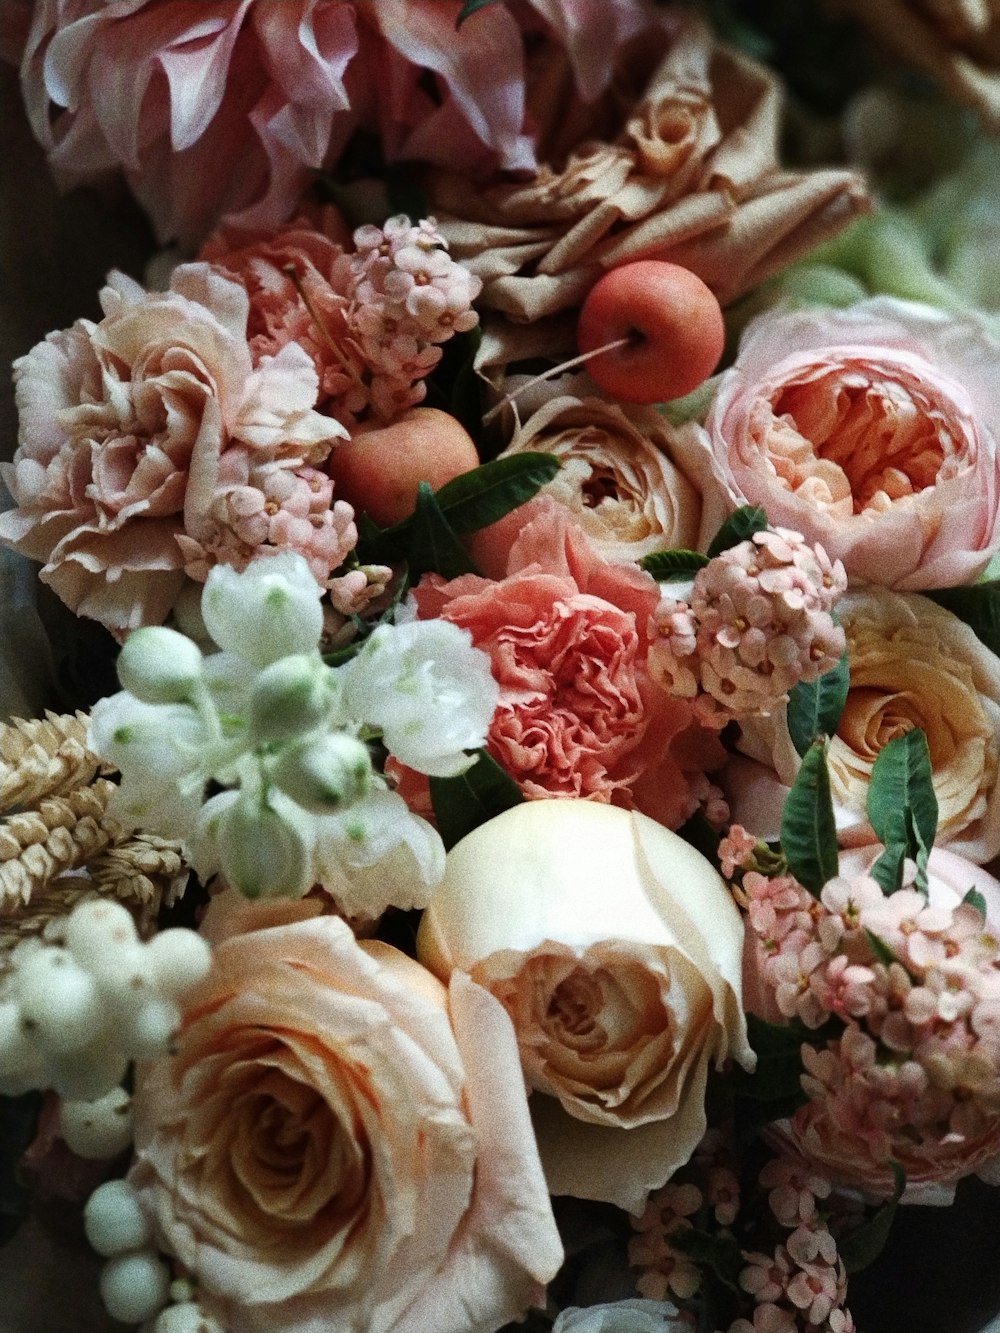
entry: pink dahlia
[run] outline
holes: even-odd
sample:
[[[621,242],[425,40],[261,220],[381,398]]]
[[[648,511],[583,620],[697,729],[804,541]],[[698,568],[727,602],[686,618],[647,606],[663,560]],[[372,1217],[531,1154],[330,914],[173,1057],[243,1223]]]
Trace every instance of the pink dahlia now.
[[[284,221],[309,182],[309,170],[332,164],[358,127],[377,132],[389,160],[415,159],[462,168],[532,169],[535,148],[526,127],[524,30],[540,30],[566,46],[580,92],[591,100],[609,84],[617,51],[646,22],[644,0],[533,0],[515,7],[492,3],[456,28],[461,0],[221,0],[37,0],[21,56],[22,85],[32,126],[65,188],[121,166],[162,239],[198,240],[223,216],[252,227]]]

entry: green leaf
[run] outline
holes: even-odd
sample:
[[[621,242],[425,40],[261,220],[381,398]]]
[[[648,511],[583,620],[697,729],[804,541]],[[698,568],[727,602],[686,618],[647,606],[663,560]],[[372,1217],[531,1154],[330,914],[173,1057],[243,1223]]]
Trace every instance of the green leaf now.
[[[688,578],[709,563],[709,558],[701,553],[680,548],[674,548],[666,550],[653,552],[644,557],[638,562],[641,568],[652,575],[658,581]]]
[[[863,1223],[851,1233],[838,1239],[838,1249],[848,1274],[856,1273],[873,1262],[882,1251],[888,1238],[897,1207],[906,1185],[906,1177],[902,1168],[895,1161],[890,1163],[894,1181],[894,1191],[892,1197],[883,1204]]]
[[[768,519],[765,510],[758,506],[747,505],[739,508],[723,523],[708,549],[708,556],[712,558],[750,538],[757,532],[762,531],[768,527]]]
[[[917,865],[917,887],[927,893],[927,861],[937,829],[938,806],[933,787],[932,770],[926,737],[922,730],[915,728],[889,742],[879,753],[873,766],[867,798],[867,814],[875,834],[885,846],[893,865],[898,857],[901,877],[902,867],[899,849],[904,849],[904,855],[913,858]],[[900,887],[898,879],[888,891]]]
[[[749,1012],[747,1018],[748,1040],[757,1057],[757,1066],[751,1073],[736,1066],[727,1076],[737,1096],[751,1101],[770,1102],[793,1097],[804,1100],[800,1079],[802,1070],[801,1049],[804,1029],[801,1024],[773,1024]]]
[[[865,935],[873,954],[878,961],[887,966],[899,961],[895,953],[878,935],[866,928]]]
[[[465,573],[477,572],[475,565],[464,548],[439,505],[436,497],[428,482],[421,482],[418,487],[417,504],[412,520],[409,548],[409,563],[412,577],[415,582],[425,572],[436,572],[446,579],[451,579]]]
[[[962,899],[962,903],[972,906],[985,920],[986,914],[986,900],[982,893],[972,887]]]
[[[477,762],[462,774],[450,778],[430,777],[430,794],[438,828],[445,846],[449,850],[464,836],[503,811],[523,802],[524,798],[517,784],[484,748],[477,752]]]
[[[739,1274],[745,1263],[739,1243],[730,1231],[712,1233],[692,1227],[670,1232],[669,1243],[671,1247],[684,1253],[700,1267],[707,1269],[728,1288],[737,1292]]]
[[[532,498],[543,486],[554,478],[560,467],[559,460],[552,454],[541,452],[525,452],[496,459],[458,476],[440,488],[434,496],[456,534],[466,535],[491,524]]]
[[[968,586],[928,591],[924,594],[955,615],[970,627],[981,641],[995,654],[1000,655],[1000,580],[992,580]]]
[[[479,10],[491,4],[496,2],[496,0],[466,0],[456,19],[456,28],[460,27],[466,20]]]
[[[533,452],[513,455],[486,463],[455,478],[432,494],[437,508],[447,523],[452,536],[468,534],[496,521],[531,498],[558,473],[560,465],[555,455]],[[356,553],[359,563],[393,563],[408,555],[411,566],[421,563],[414,559],[413,534],[418,521],[416,510],[413,515],[387,528],[380,528],[366,516],[362,516]]]
[[[790,873],[817,898],[824,884],[838,873],[838,854],[836,832],[826,759],[826,742],[814,742],[804,756],[783,810],[780,835],[782,850],[787,860]]]
[[[803,756],[815,740],[823,736],[832,736],[835,732],[848,694],[850,679],[848,659],[846,652],[835,667],[812,682],[801,681],[791,689],[787,709],[787,726],[798,755]]]
[[[869,872],[887,896],[895,892],[901,887],[907,850],[906,843],[893,843],[885,848],[873,864]]]

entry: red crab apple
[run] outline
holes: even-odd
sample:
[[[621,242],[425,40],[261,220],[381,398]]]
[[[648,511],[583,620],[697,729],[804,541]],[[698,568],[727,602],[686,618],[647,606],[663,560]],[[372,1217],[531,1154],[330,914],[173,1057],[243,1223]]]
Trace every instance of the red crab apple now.
[[[358,425],[351,438],[334,447],[326,466],[335,484],[336,497],[348,501],[357,512],[365,512],[379,525],[387,526],[406,518],[415,508],[419,482],[426,481],[435,490],[453,478],[478,466],[479,460],[473,440],[457,419],[440,409],[415,406],[386,426]]]
[[[607,344],[624,339],[624,345],[589,357],[587,371],[604,392],[620,400],[644,404],[668,401],[692,391],[713,372],[722,354],[726,331],[719,302],[707,285],[691,271],[667,261],[647,260],[628,263],[612,269],[597,281],[583,303],[578,322],[578,343],[581,354],[593,354]]]

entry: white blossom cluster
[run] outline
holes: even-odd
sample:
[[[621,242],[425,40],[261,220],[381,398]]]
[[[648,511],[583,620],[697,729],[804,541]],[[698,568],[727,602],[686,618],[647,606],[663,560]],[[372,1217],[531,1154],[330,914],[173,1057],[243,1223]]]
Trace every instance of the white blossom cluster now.
[[[252,562],[241,574],[222,564],[210,572],[200,606],[206,631],[221,651],[205,655],[193,640],[169,628],[136,630],[122,649],[117,670],[125,691],[100,702],[92,713],[91,746],[122,773],[111,813],[131,826],[181,840],[195,869],[205,879],[217,874],[249,896],[298,896],[321,883],[350,914],[375,917],[388,906],[423,907],[443,872],[444,850],[436,830],[410,810],[374,767],[369,742],[380,741],[391,756],[425,775],[457,776],[473,762],[466,752],[482,745],[500,694],[486,655],[472,646],[470,634],[445,621],[411,621],[377,627],[354,658],[337,668],[326,666],[318,649],[322,626],[321,591],[301,555],[284,553]]]
[[[17,1095],[33,1088],[53,1088],[63,1099],[63,1133],[70,1145],[88,1156],[111,1156],[130,1142],[127,1100],[119,1087],[132,1060],[153,1058],[165,1054],[181,1020],[180,999],[210,969],[210,945],[194,932],[180,927],[162,931],[146,944],[139,939],[131,915],[123,905],[104,897],[78,904],[61,925],[61,939],[28,938],[13,949],[0,988],[0,1094]],[[119,1138],[115,1126],[120,1122],[125,1138]]]

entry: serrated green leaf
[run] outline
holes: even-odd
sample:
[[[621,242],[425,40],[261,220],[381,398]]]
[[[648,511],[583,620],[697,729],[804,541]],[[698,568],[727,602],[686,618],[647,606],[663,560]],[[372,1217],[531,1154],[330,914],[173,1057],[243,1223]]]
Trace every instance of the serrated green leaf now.
[[[962,903],[972,906],[985,920],[986,914],[986,900],[982,893],[972,887],[962,899]]]
[[[479,10],[486,7],[491,4],[496,2],[496,0],[466,0],[456,19],[456,28],[460,27],[466,20]]]
[[[681,548],[674,548],[666,550],[653,552],[639,560],[640,567],[659,581],[688,578],[709,563],[709,558],[702,553]]]
[[[750,538],[757,532],[762,531],[768,527],[768,519],[765,510],[758,506],[747,505],[737,509],[720,527],[708,549],[708,556],[712,558]]]
[[[802,757],[815,740],[823,736],[832,736],[836,730],[849,691],[850,677],[848,658],[846,652],[835,667],[812,682],[801,681],[790,690],[786,714],[788,729],[797,753]]]
[[[455,533],[465,535],[493,523],[530,499],[559,472],[560,462],[554,455],[542,452],[524,452],[493,460],[458,476],[441,487],[435,494],[437,502]]]
[[[413,516],[408,553],[411,576],[416,582],[425,572],[434,572],[449,580],[465,573],[476,573],[476,567],[438,504],[435,494],[428,483],[422,481],[418,487],[417,506]]]
[[[927,741],[922,729],[914,728],[889,742],[879,753],[873,766],[867,797],[867,815],[876,835],[894,856],[900,846],[917,864],[917,887],[927,893],[927,861],[937,829],[938,808]],[[898,881],[889,892],[899,887]]]
[[[464,773],[452,778],[430,777],[430,794],[438,828],[445,846],[449,850],[467,834],[505,810],[523,802],[524,796],[516,783],[485,749],[479,749],[475,764]]]
[[[815,742],[804,755],[782,813],[780,840],[790,873],[817,898],[824,884],[838,873],[838,852],[835,824],[826,759],[826,742]]]
[[[897,1207],[906,1185],[906,1174],[896,1162],[890,1162],[894,1182],[893,1196],[879,1207],[864,1223],[849,1234],[838,1239],[838,1249],[848,1274],[856,1273],[873,1262],[882,1251],[888,1238]]]
[[[1000,580],[991,580],[968,586],[926,591],[926,595],[967,624],[990,651],[1000,656]]]

